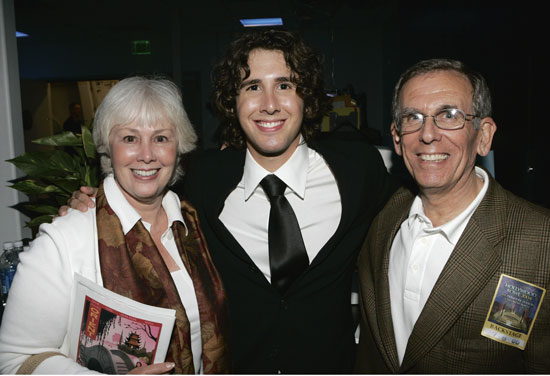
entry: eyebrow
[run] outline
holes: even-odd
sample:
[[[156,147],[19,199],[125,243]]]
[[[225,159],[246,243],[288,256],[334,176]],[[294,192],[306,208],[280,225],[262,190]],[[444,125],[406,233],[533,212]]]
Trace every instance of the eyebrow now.
[[[248,79],[250,80],[246,80],[241,83],[240,88],[242,88],[249,85],[253,85],[258,84],[262,82],[262,80],[258,79]],[[292,82],[290,78],[291,77],[282,76],[284,77],[277,77],[275,80],[275,82],[279,83],[284,82]]]
[[[460,109],[459,107],[455,105],[444,104],[440,106],[439,106],[437,110],[438,112],[443,110],[450,109]]]
[[[126,124],[124,125],[118,125],[111,127],[113,131],[116,127],[118,129],[122,129],[128,132],[135,133],[139,133],[140,128],[141,129],[145,127],[139,125],[130,127]],[[166,131],[174,133],[176,132],[175,127],[171,126],[165,126],[167,127],[159,128],[155,128],[153,132],[154,135],[161,133]]]
[[[163,128],[160,128],[156,129],[153,133],[153,134],[157,134],[165,132],[176,133],[175,127],[171,126]]]
[[[276,80],[276,82],[291,82],[293,81],[289,78],[291,77],[282,76],[284,77],[278,77]]]
[[[406,107],[401,111],[401,115],[407,115],[419,113],[425,115],[422,111],[416,108]],[[454,105],[447,104],[443,104],[436,108],[435,113],[437,113],[444,110],[451,109],[460,109],[458,106]]]
[[[257,84],[261,82],[261,80],[257,79],[249,79],[251,80],[246,80],[241,83],[240,88],[243,88],[245,86]]]

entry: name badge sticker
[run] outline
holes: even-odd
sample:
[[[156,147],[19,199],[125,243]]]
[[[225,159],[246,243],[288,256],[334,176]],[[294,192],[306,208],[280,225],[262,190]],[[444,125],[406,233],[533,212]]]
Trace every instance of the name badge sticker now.
[[[496,289],[490,309],[488,313],[482,330],[481,335],[501,343],[515,347],[524,350],[526,345],[541,304],[546,292],[545,289],[535,285],[507,275],[502,274]]]

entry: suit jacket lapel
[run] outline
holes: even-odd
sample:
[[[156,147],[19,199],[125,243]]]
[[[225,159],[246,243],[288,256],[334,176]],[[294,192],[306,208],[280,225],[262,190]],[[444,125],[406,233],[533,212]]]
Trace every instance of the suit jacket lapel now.
[[[392,208],[379,217],[380,223],[377,238],[382,240],[379,245],[383,252],[376,252],[376,250],[371,250],[375,255],[374,265],[382,266],[374,271],[376,319],[378,324],[379,334],[376,339],[379,343],[379,348],[384,350],[383,353],[386,363],[393,372],[398,372],[399,366],[397,351],[392,320],[388,273],[390,252],[393,241],[403,221],[407,218],[414,197],[407,189],[400,189],[393,197],[388,207]]]
[[[245,262],[252,265],[253,261],[246,252],[218,218],[227,197],[235,188],[242,178],[246,154],[246,150],[237,150],[229,148],[219,152],[216,161],[220,167],[214,172],[219,176],[210,182],[209,197],[203,197],[205,209],[205,215],[211,228],[229,249],[238,257]],[[328,256],[329,252],[345,233],[346,223],[350,221],[352,211],[355,206],[353,200],[360,195],[359,188],[347,183],[350,179],[347,166],[347,161],[331,149],[317,143],[313,142],[314,148],[322,155],[333,172],[339,188],[342,201],[342,217],[335,233],[323,247],[313,261],[312,265],[319,263]]]
[[[504,236],[499,223],[505,223],[502,219],[503,211],[498,209],[495,205],[502,201],[495,189],[495,182],[490,178],[489,190],[470,220],[437,281],[416,323],[409,339],[403,362],[399,371],[405,372],[434,347],[454,324],[492,277],[501,264],[501,258],[495,246]]]
[[[211,173],[219,175],[210,184],[208,191],[208,197],[204,197],[205,214],[210,226],[219,239],[223,239],[224,245],[234,253],[238,257],[249,264],[253,264],[252,260],[219,219],[219,216],[224,206],[225,201],[228,196],[235,188],[241,180],[243,172],[245,157],[245,150],[227,149],[219,152],[219,158],[216,159],[219,164],[219,168]]]
[[[341,152],[325,146],[317,140],[312,140],[308,142],[308,147],[312,148],[322,156],[333,174],[337,184],[340,195],[342,209],[341,218],[336,231],[333,235],[321,249],[312,262],[311,266],[315,265],[323,261],[335,247],[345,233],[344,229],[349,229],[349,222],[354,218],[353,211],[358,209],[354,202],[361,196],[360,188],[357,185],[352,183],[353,176],[350,175],[349,161],[344,158]]]

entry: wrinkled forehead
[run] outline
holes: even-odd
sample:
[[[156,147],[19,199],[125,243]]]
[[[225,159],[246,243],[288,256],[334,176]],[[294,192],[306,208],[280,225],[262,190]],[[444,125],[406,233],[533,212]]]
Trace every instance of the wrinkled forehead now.
[[[473,87],[467,77],[460,73],[455,71],[446,70],[444,71],[436,71],[418,75],[410,79],[403,85],[400,96],[400,105],[402,109],[416,109],[421,111],[432,110],[447,107],[455,107],[465,111],[470,111],[472,106]]]

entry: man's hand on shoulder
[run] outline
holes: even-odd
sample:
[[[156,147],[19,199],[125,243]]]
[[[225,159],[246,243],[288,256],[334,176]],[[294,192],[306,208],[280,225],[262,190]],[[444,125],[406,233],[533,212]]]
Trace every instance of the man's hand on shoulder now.
[[[94,208],[96,203],[90,198],[95,197],[98,189],[93,187],[81,186],[79,191],[74,191],[71,197],[68,201],[68,206],[64,205],[60,207],[58,212],[59,216],[63,216],[67,214],[69,208],[73,208],[82,212],[86,212],[90,208]]]

